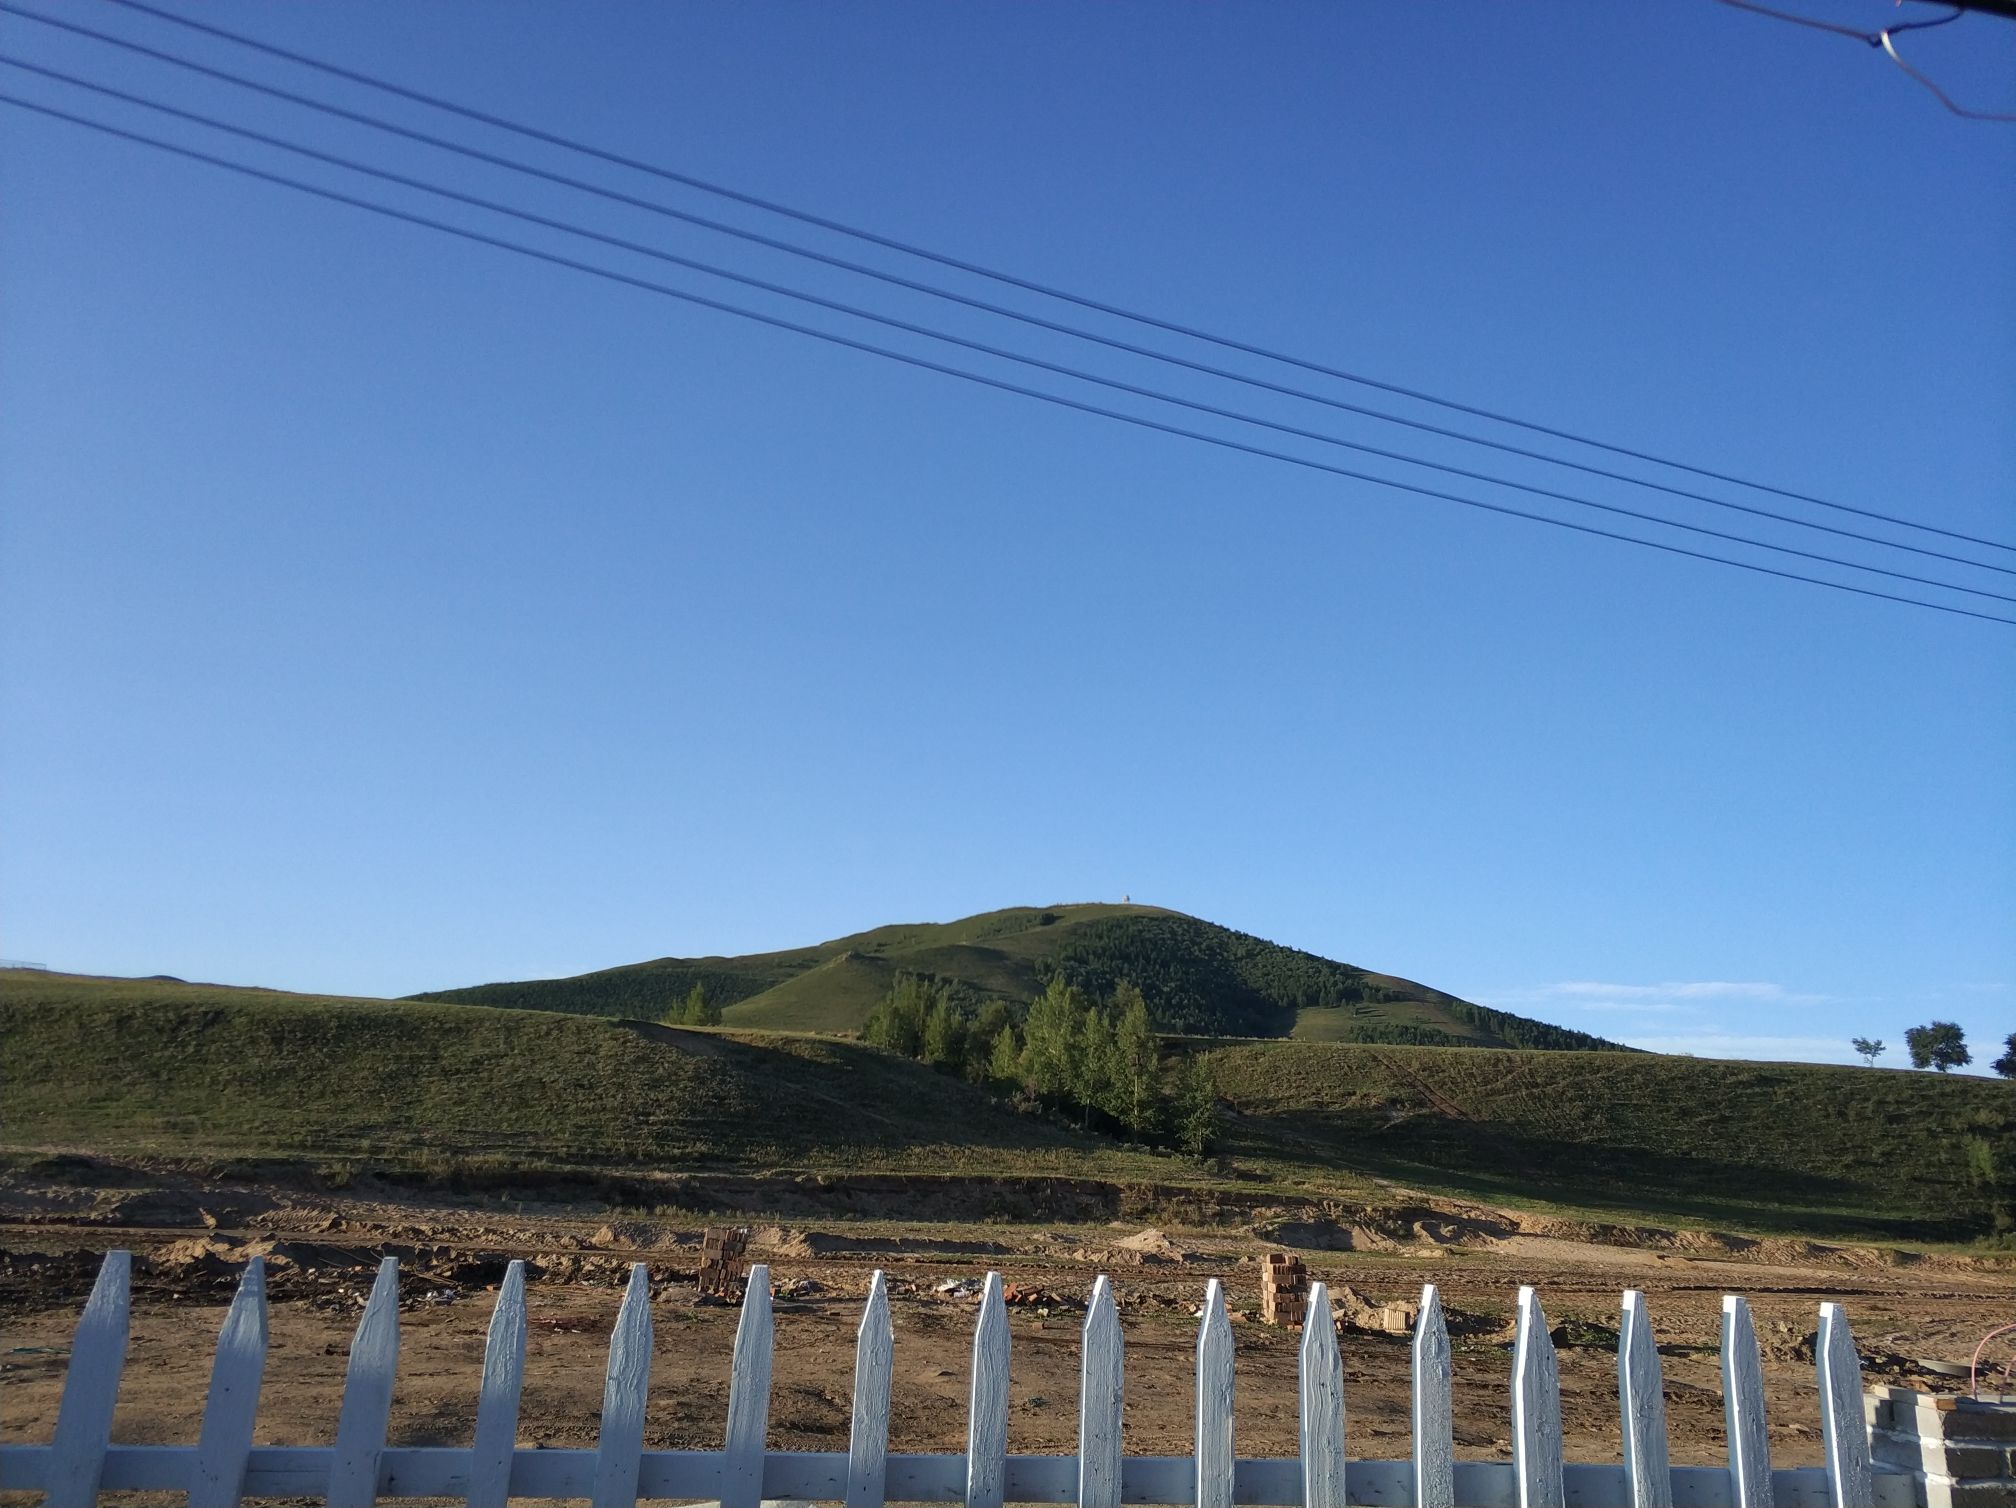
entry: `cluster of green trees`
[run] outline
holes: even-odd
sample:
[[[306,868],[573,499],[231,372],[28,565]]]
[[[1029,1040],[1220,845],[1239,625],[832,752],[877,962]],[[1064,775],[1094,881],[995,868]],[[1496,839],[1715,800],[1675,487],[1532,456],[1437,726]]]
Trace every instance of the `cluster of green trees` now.
[[[722,1007],[710,1000],[704,985],[696,982],[684,997],[665,1010],[661,1018],[662,1025],[715,1026],[723,1023]]]
[[[1080,1125],[1201,1156],[1212,1150],[1223,1125],[1208,1061],[1196,1053],[1165,1065],[1141,990],[1123,979],[1103,1001],[1057,975],[1023,1013],[1000,999],[982,1002],[956,983],[903,974],[864,1024],[865,1040],[982,1085],[1076,1119]]]
[[[1943,1072],[1972,1063],[1972,1054],[1966,1043],[1964,1029],[1955,1022],[1933,1021],[1905,1030],[1905,1043],[1913,1067]],[[1989,1065],[1993,1071],[2004,1078],[2016,1078],[2016,1032],[2005,1038],[2003,1054]],[[1851,1038],[1851,1046],[1871,1067],[1888,1049],[1882,1039]]]

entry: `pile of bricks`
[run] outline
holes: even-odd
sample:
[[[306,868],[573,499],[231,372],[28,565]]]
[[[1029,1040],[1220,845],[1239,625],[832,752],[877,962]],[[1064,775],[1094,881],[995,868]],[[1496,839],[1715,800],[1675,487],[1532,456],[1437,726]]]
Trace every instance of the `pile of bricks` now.
[[[1264,1323],[1299,1328],[1306,1320],[1309,1279],[1302,1260],[1284,1252],[1269,1252],[1264,1257],[1261,1269],[1261,1315]]]
[[[1870,1389],[1865,1397],[1865,1418],[1870,1427],[1872,1451],[1879,1471],[1885,1467],[1909,1471],[1915,1478],[1920,1508],[2016,1508],[2016,1395],[1994,1394],[1978,1397],[1939,1396],[1896,1387]]]
[[[731,1302],[740,1302],[746,1289],[749,1265],[746,1253],[749,1235],[748,1227],[710,1227],[705,1230],[696,1287],[699,1293]]]

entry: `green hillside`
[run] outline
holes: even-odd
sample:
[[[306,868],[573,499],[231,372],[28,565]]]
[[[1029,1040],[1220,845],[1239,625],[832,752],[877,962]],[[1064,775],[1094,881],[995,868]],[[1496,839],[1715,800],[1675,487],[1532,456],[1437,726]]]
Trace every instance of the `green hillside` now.
[[[951,922],[888,926],[803,949],[739,957],[667,958],[564,979],[491,984],[418,995],[414,999],[590,1014],[656,1017],[698,983],[725,1009],[728,1023],[741,1027],[855,1033],[900,971],[960,983],[980,997],[1026,1003],[1056,974],[1103,995],[1124,978],[1141,987],[1159,1031],[1201,1035],[1464,1046],[1598,1050],[1615,1048],[1603,1039],[1478,1006],[1412,981],[1344,964],[1160,908],[1088,904],[1008,909]]]
[[[1490,1200],[1551,1200],[1594,1210],[1649,1211],[1755,1230],[1814,1230],[1896,1236],[1918,1233],[1973,1234],[1987,1227],[1994,1204],[2016,1197],[2016,1090],[1998,1081],[1911,1071],[1705,1060],[1647,1054],[1467,1052],[1433,1048],[1252,1044],[1209,1051],[1221,1096],[1233,1108],[1227,1141],[1233,1154],[1310,1176],[1322,1169],[1346,1170]]]
[[[669,1029],[644,1022],[17,971],[0,972],[0,1059],[8,1065],[4,1145],[146,1155],[295,1158],[427,1171],[449,1166],[670,1170],[877,1169],[956,1171],[1008,1166],[1019,1172],[1135,1176],[1152,1161],[1038,1118],[1018,1115],[981,1090],[874,1049],[825,1040]]]
[[[1298,1199],[1395,1200],[1397,1189],[1578,1210],[1626,1223],[1689,1220],[1756,1232],[1903,1238],[1969,1236],[1990,1229],[1993,1202],[2016,1194],[2016,1090],[1992,1080],[1896,1071],[1713,1061],[1631,1054],[1246,1041],[1204,1049],[1228,1113],[1219,1168],[1127,1149],[1039,1116],[1018,1114],[982,1090],[876,1049],[826,1039],[454,1005],[318,997],[150,980],[107,980],[12,970],[0,974],[0,1058],[8,1072],[0,1145],[12,1151],[283,1162],[424,1176],[815,1172],[996,1179],[1065,1177],[1128,1186],[1205,1184],[1229,1212]]]

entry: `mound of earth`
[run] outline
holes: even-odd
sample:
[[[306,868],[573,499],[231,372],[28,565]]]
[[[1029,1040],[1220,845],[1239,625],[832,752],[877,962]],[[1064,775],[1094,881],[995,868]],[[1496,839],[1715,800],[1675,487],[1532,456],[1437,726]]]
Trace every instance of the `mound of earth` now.
[[[642,1221],[615,1221],[604,1225],[589,1238],[588,1244],[597,1248],[647,1251],[696,1244],[694,1235],[674,1231]]]
[[[1005,1254],[1012,1248],[998,1241],[974,1238],[884,1237],[825,1232],[772,1225],[755,1228],[750,1234],[750,1247],[768,1256],[801,1259],[854,1255],[902,1254],[987,1257]]]

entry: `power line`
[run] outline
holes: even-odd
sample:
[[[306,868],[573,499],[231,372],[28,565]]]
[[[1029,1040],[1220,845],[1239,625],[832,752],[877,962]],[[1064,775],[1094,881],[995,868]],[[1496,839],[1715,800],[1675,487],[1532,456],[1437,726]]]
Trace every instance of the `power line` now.
[[[2015,619],[1812,576],[1631,535],[1367,473],[1113,409],[949,365],[737,305],[327,188],[1,92],[0,102],[212,166],[463,239],[840,346],[1083,413],[1315,471],[1667,553],[1857,595],[2013,627]]]
[[[2014,553],[2016,545],[1830,500],[1662,456],[1443,397],[1112,304],[791,207],[781,203],[463,105],[138,0],[116,0],[122,5],[174,24],[468,119],[785,217],[990,280],[1164,331],[1340,380],[1660,466],[1845,513]]]
[[[1965,566],[2016,576],[2016,569],[1790,515],[1449,428],[1160,351],[911,279],[894,273],[506,157],[330,103],[84,25],[2,3],[1,10],[328,115],[775,250],[1050,331],[1244,385],[1450,439],[1794,526]]]
[[[1,53],[0,63],[383,181],[651,258],[672,265],[1056,375],[1294,437],[1327,444],[1442,473],[1766,551],[1996,601],[2016,603],[2016,596],[1777,544],[1333,436],[1237,410],[1204,403],[945,332],[626,239],[378,167]]]
[[[1963,3],[1953,0],[1949,15],[1924,21],[1907,22],[1872,31],[1859,29],[1784,10],[1750,0],[1720,0],[1723,4],[1791,24],[1856,40],[1881,51],[1908,76],[1931,93],[1949,112],[1967,119],[2001,123],[2016,123],[2016,114],[1978,111],[1962,106],[1948,95],[1937,83],[1905,60],[1897,50],[1893,38],[1906,32],[1934,28],[1958,20],[1968,10],[1982,10],[2016,19],[2016,5],[2005,4]]]

